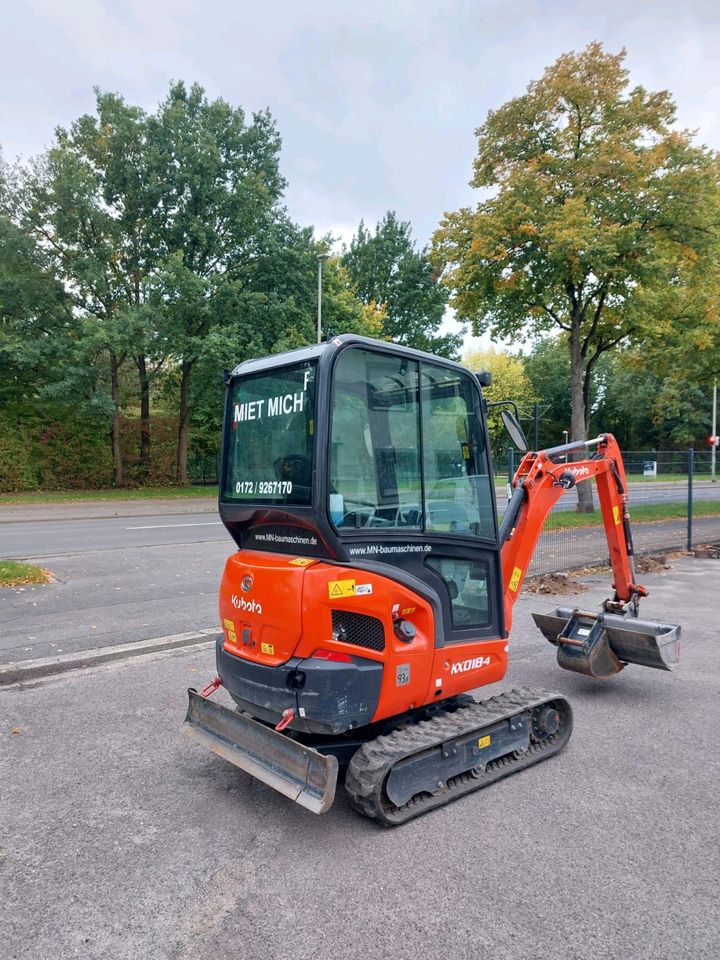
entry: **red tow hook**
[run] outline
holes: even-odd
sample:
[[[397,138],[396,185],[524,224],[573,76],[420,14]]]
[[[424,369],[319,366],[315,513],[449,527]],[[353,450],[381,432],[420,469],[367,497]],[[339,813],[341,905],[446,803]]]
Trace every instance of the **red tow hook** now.
[[[213,694],[222,683],[220,676],[215,676],[215,678],[201,690],[201,696],[206,698]]]
[[[281,719],[275,727],[275,731],[281,732],[292,722],[295,717],[295,712],[293,708],[288,708],[283,711]]]

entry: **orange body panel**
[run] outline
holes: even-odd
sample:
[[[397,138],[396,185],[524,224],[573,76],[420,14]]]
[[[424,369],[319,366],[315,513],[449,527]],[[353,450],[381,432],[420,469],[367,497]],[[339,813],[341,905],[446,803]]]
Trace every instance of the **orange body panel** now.
[[[503,639],[448,644],[436,649],[434,614],[428,602],[391,578],[317,560],[243,550],[227,559],[220,592],[220,616],[225,635],[224,649],[235,656],[268,666],[276,666],[293,657],[310,658],[319,650],[329,650],[380,662],[384,665],[381,692],[373,722],[504,678],[508,661],[508,642]],[[385,636],[385,651],[367,649],[333,638],[332,610],[346,610],[382,620]],[[414,624],[416,635],[409,644],[399,639],[393,627],[397,616]],[[397,684],[398,671],[409,674],[408,683]]]

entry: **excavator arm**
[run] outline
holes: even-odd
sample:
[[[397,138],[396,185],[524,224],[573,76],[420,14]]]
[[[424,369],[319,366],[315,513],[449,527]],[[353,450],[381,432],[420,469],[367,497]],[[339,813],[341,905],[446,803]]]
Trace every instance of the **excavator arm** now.
[[[579,483],[595,480],[613,575],[613,596],[606,600],[598,614],[560,607],[553,614],[534,614],[535,621],[549,641],[558,647],[558,663],[567,669],[597,677],[606,677],[618,672],[629,662],[671,670],[678,658],[680,628],[675,625],[637,619],[640,600],[648,591],[636,581],[633,544],[629,520],[627,484],[621,450],[612,434],[604,434],[592,440],[575,442],[525,455],[513,479],[513,493],[500,527],[506,629],[510,629],[513,606],[524,580],[545,521],[552,508],[562,495]],[[567,462],[568,454],[588,453],[585,458]]]

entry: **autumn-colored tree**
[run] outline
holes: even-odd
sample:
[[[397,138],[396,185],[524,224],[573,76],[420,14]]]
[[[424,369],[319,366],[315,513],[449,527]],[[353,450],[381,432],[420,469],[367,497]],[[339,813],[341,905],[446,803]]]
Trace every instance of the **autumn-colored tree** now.
[[[531,382],[525,371],[523,359],[503,351],[490,348],[485,350],[470,351],[463,356],[462,364],[474,372],[489,371],[492,375],[492,382],[490,386],[483,389],[484,396],[490,403],[507,399],[515,402],[521,415],[527,415],[537,398]],[[498,413],[493,413],[492,408],[488,420],[492,448],[496,454],[507,447],[509,442],[507,434]]]
[[[652,342],[673,316],[680,331],[686,323],[699,330],[712,311],[710,287],[700,291],[688,278],[714,273],[720,220],[717,159],[709,150],[696,146],[690,133],[674,129],[675,109],[670,93],[630,86],[624,51],[614,56],[593,42],[583,52],[564,54],[523,94],[490,113],[479,130],[472,186],[490,193],[474,208],[446,214],[434,237],[433,256],[453,292],[452,303],[461,319],[471,320],[476,333],[489,330],[498,337],[520,338],[559,329],[565,332],[571,363],[571,433],[574,441],[587,438],[593,373],[601,355],[629,341]],[[590,485],[578,486],[579,509],[591,508]]]

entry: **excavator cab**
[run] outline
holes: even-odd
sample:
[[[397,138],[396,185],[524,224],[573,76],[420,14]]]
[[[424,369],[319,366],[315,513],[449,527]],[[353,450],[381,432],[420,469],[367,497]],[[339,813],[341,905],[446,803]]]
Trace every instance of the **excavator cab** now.
[[[679,627],[637,620],[637,605],[646,591],[635,583],[624,471],[616,441],[609,435],[525,455],[513,481],[514,492],[499,526],[481,379],[458,364],[394,344],[348,335],[276,356],[244,362],[227,375],[219,511],[238,548],[227,560],[220,591],[222,634],[216,643],[217,677],[203,692],[189,691],[188,731],[217,753],[316,813],[332,804],[339,763],[347,766],[346,786],[358,810],[388,825],[399,823],[561,750],[570,735],[573,714],[564,696],[524,690],[476,703],[467,692],[505,677],[512,610],[546,515],[565,490],[587,479],[596,480],[615,581],[615,593],[598,615],[562,609],[535,618],[565,668],[600,678],[619,672],[629,662],[670,670],[677,658]],[[236,703],[234,712],[207,699],[221,684]],[[567,464],[568,456],[583,456],[594,446],[593,456]]]
[[[440,629],[446,642],[479,641],[505,634],[496,507],[483,399],[477,378],[459,365],[397,346],[345,335],[325,344],[239,365],[230,378],[226,413],[220,516],[241,549],[334,560],[358,569],[380,564],[423,583],[441,606]]]

